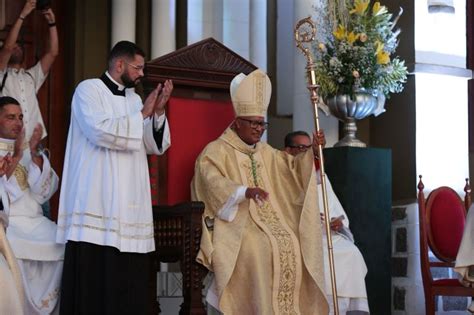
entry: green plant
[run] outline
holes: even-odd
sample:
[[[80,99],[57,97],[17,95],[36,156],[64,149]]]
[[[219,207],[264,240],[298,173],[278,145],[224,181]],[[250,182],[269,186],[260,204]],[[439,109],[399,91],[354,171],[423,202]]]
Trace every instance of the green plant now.
[[[364,89],[375,95],[383,95],[388,97],[390,93],[400,93],[407,78],[407,69],[404,62],[398,56],[392,57],[398,44],[399,29],[394,29],[397,21],[402,12],[394,19],[385,6],[381,5],[378,1],[371,4],[371,0],[355,0],[351,1],[339,1],[335,8],[337,13],[332,15],[334,30],[325,43],[319,42],[314,47],[316,59],[316,79],[320,87],[320,92],[323,97],[339,94],[347,94],[352,95],[356,90]]]

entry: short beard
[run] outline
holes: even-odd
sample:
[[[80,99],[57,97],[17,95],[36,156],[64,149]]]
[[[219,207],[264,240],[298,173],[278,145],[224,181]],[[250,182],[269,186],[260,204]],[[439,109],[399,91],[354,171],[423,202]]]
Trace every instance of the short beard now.
[[[138,77],[135,81],[131,80],[131,79],[127,72],[124,72],[120,77],[122,82],[126,89],[127,88],[131,88],[135,87],[138,83],[139,82],[139,78]]]

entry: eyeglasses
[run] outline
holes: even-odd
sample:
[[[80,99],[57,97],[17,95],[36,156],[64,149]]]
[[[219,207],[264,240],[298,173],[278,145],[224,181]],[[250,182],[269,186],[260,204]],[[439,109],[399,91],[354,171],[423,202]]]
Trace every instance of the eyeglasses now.
[[[270,123],[262,121],[246,119],[242,118],[239,117],[238,119],[248,122],[251,128],[256,129],[259,127],[265,130],[268,128],[269,124]]]
[[[144,67],[146,66],[142,65],[137,65],[131,64],[125,61],[124,62],[124,63],[139,71],[142,70],[144,70]]]
[[[305,151],[312,147],[312,145],[289,145],[290,149],[291,148],[297,149],[301,151]]]

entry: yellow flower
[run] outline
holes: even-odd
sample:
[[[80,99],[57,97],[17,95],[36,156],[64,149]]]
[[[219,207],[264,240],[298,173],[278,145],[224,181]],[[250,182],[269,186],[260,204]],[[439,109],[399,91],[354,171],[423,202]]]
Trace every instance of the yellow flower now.
[[[326,47],[324,43],[319,43],[319,45],[318,46],[321,51],[324,52],[326,51]]]
[[[339,24],[337,29],[333,34],[336,38],[338,40],[343,40],[347,35],[347,33],[344,27],[345,26],[340,25]]]
[[[374,16],[380,15],[386,13],[387,13],[387,8],[385,6],[381,6],[380,2],[376,1],[378,2],[375,2],[372,9],[373,15]]]
[[[376,58],[377,56],[377,63],[383,65],[388,64],[390,61],[390,57],[389,53],[386,52],[382,50],[381,51],[377,53]]]
[[[359,38],[360,34],[353,34],[355,33],[351,31],[347,36],[348,43],[352,45],[355,41]]]
[[[376,48],[376,55],[380,53],[382,50],[383,52],[384,44],[382,42],[378,41],[375,42]]]
[[[354,7],[355,8],[351,10],[350,13],[351,14],[355,13],[359,15],[363,15],[365,12],[369,4],[370,0],[355,0]]]

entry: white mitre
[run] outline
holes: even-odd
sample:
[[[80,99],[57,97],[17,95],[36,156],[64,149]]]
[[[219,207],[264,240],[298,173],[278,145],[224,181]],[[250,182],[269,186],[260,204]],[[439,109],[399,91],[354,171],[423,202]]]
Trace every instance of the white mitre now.
[[[256,69],[248,75],[241,73],[233,79],[230,85],[230,92],[232,101],[236,116],[266,116],[266,114],[271,95],[271,82],[267,75],[262,70]]]

